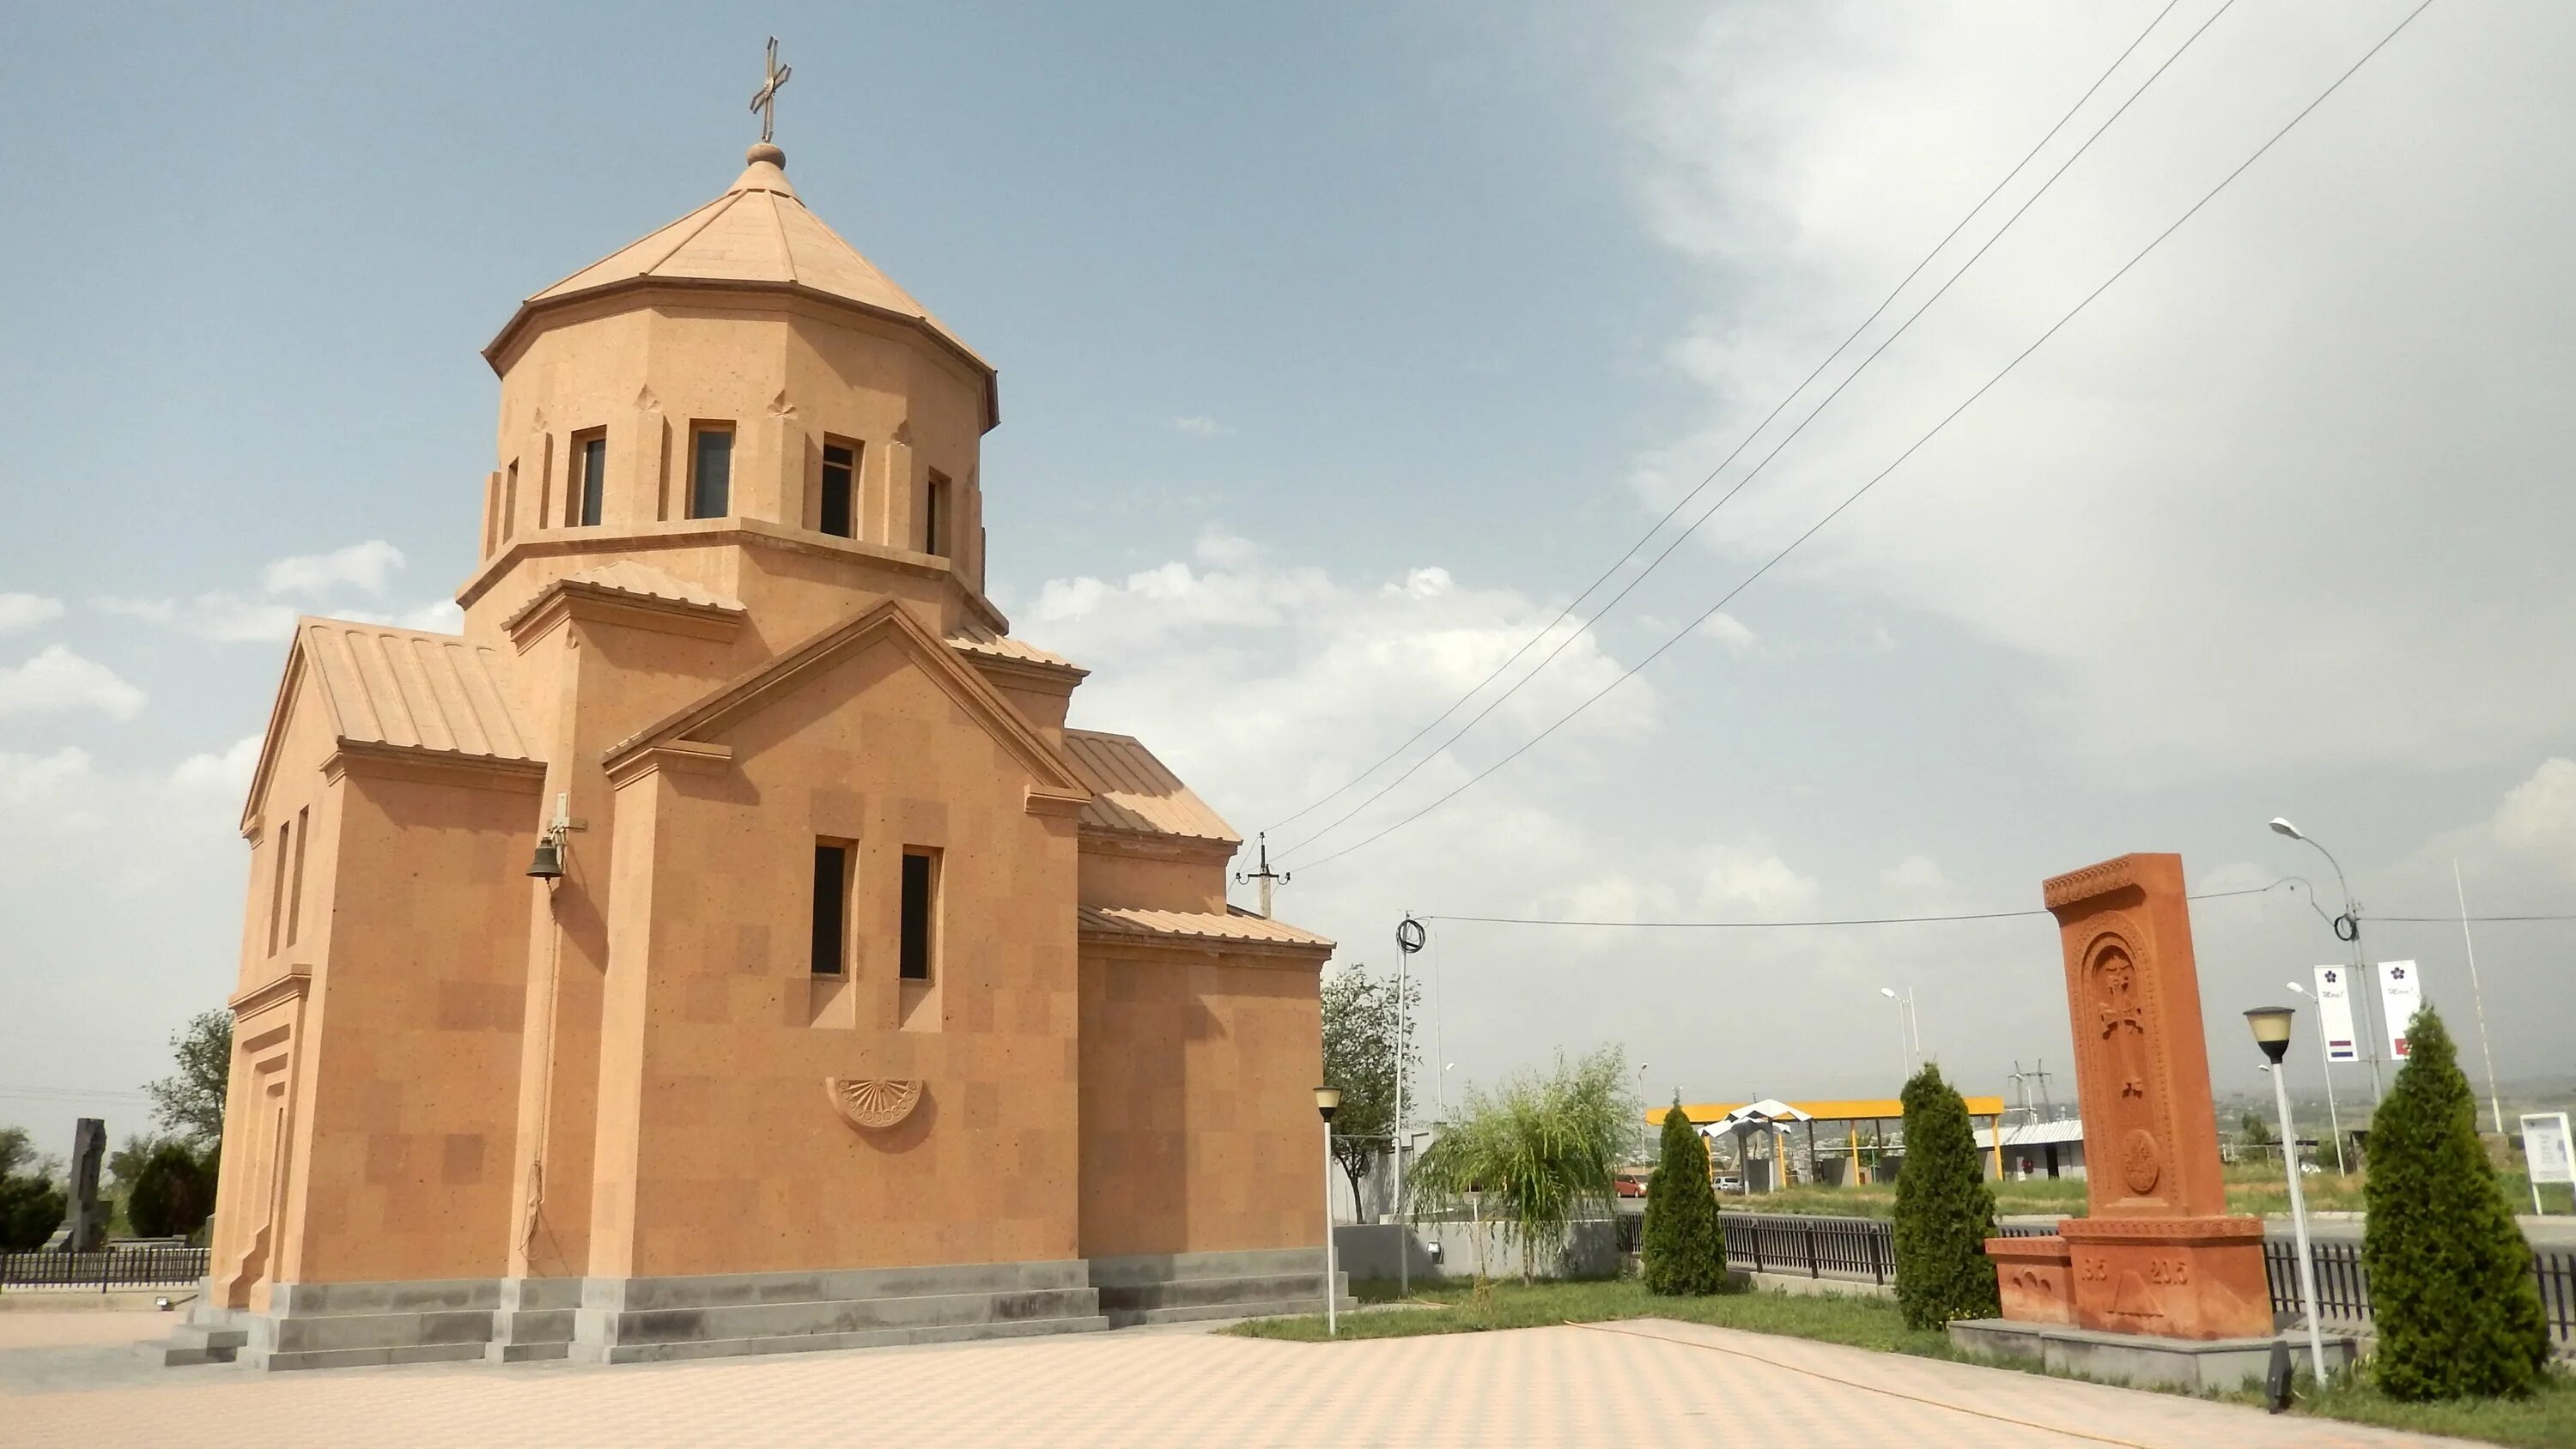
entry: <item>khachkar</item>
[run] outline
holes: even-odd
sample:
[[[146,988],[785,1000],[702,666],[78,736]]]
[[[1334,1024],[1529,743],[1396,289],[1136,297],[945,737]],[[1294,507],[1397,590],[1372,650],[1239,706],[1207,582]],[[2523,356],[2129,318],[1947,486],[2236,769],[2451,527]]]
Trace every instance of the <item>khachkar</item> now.
[[[2059,923],[2087,1149],[2088,1214],[2060,1221],[2059,1236],[1990,1240],[1986,1248],[1997,1263],[2004,1319],[2128,1334],[2202,1340],[2266,1337],[2274,1331],[2260,1217],[2227,1215],[2181,860],[2172,854],[2132,854],[2046,881],[2045,903]]]

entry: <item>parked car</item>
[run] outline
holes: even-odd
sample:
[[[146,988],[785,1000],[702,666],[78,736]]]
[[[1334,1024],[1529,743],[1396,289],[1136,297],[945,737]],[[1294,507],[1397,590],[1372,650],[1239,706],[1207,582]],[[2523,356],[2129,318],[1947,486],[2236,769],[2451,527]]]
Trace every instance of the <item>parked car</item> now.
[[[1721,1173],[1716,1175],[1713,1181],[1714,1189],[1717,1193],[1743,1195],[1746,1191],[1745,1179],[1738,1173]]]
[[[1615,1179],[1615,1192],[1619,1198],[1643,1198],[1647,1196],[1647,1183],[1644,1179],[1622,1176]]]

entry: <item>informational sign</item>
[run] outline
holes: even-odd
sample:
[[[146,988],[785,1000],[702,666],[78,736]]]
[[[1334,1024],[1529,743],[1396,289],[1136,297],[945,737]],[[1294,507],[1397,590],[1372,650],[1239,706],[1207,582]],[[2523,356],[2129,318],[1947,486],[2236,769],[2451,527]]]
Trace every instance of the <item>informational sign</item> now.
[[[2319,1007],[2326,1056],[2329,1062],[2354,1062],[2360,1059],[2349,994],[2349,966],[2326,965],[2315,968],[2315,992]]]
[[[2529,1178],[2535,1184],[2547,1182],[2576,1186],[2576,1141],[2571,1141],[2569,1114],[2562,1113],[2524,1114],[2520,1119]]]
[[[2379,970],[2384,1025],[2389,1035],[2391,1057],[2402,1062],[2409,1057],[2407,1034],[2422,1001],[2418,967],[2414,960],[2381,962]]]

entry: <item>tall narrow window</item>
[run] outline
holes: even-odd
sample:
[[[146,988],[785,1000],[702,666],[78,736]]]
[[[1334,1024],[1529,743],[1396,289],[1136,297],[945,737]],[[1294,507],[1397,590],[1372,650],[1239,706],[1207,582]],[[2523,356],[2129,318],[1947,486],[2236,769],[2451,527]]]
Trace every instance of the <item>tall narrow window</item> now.
[[[907,850],[902,858],[899,978],[904,980],[929,981],[934,950],[937,908],[937,856],[926,852]]]
[[[827,441],[823,447],[818,527],[824,533],[847,538],[854,536],[857,449],[855,444]]]
[[[813,860],[813,891],[811,921],[811,970],[814,975],[843,975],[848,873],[848,847],[840,842],[816,842]]]
[[[309,807],[299,809],[294,828],[293,851],[287,895],[287,910],[285,941],[290,947],[296,943],[300,924],[302,883],[304,876],[304,863],[309,833]]]
[[[272,836],[272,848],[276,854],[272,862],[272,894],[267,947],[268,954],[274,954],[279,948],[285,901],[285,889],[288,877],[288,859],[293,843],[294,830],[292,822],[281,822]]]
[[[569,524],[573,526],[598,526],[603,516],[607,445],[604,430],[594,429],[574,436],[571,453],[573,477],[568,492]]]
[[[730,424],[697,424],[692,429],[691,471],[688,516],[692,518],[716,518],[726,516],[730,510],[730,466],[735,438]]]
[[[518,461],[514,459],[507,465],[503,495],[501,527],[501,537],[505,541],[513,537],[515,532],[519,471]]]
[[[934,473],[929,478],[926,490],[923,517],[923,551],[934,556],[947,557],[950,502],[950,484],[948,479]]]

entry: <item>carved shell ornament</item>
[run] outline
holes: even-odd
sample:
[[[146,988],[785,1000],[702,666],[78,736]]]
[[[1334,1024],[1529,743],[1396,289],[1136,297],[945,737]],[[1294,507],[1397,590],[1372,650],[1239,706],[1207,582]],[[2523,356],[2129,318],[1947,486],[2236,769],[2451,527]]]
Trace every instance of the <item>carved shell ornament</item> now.
[[[877,1131],[900,1124],[912,1113],[920,1100],[923,1084],[920,1080],[903,1081],[888,1079],[826,1077],[827,1094],[835,1111],[853,1127]]]

